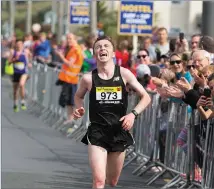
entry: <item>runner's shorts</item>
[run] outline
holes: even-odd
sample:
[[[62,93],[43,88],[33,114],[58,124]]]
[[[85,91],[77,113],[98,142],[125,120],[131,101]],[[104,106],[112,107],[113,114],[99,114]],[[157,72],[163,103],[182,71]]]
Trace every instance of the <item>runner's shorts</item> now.
[[[23,75],[27,73],[14,73],[12,77],[12,82],[17,83],[19,83],[22,76]]]
[[[127,131],[124,130],[121,125],[117,126],[107,126],[91,124],[88,128],[88,130],[81,142],[82,142],[87,145],[89,144],[102,147],[103,148],[107,150],[107,152],[124,152],[129,146],[134,144],[135,143],[133,138],[131,134]]]

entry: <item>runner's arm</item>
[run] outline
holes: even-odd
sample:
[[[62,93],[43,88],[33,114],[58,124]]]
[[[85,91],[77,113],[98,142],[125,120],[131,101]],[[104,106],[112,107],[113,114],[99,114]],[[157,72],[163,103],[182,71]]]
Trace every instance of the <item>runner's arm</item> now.
[[[134,109],[139,115],[150,103],[151,101],[151,99],[149,95],[144,88],[137,80],[133,73],[127,69],[121,69],[124,70],[120,73],[124,73],[121,75],[124,75],[126,82],[126,84],[129,84],[137,93],[141,98],[141,99]]]
[[[81,80],[76,93],[74,99],[75,104],[75,108],[78,108],[76,109],[83,107],[84,107],[84,97],[87,92],[88,90],[89,92],[89,87],[91,84],[91,75],[89,74],[84,74]]]

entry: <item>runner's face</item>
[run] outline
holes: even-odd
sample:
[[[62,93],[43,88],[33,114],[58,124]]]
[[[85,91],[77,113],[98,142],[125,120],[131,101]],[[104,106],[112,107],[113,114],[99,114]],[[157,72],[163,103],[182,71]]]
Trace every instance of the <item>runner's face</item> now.
[[[100,62],[104,63],[110,61],[114,57],[114,53],[113,46],[110,41],[106,40],[101,40],[97,42],[96,42],[94,46],[94,50],[96,59]]]
[[[23,42],[22,41],[18,41],[16,44],[16,48],[17,50],[21,50],[23,47]]]

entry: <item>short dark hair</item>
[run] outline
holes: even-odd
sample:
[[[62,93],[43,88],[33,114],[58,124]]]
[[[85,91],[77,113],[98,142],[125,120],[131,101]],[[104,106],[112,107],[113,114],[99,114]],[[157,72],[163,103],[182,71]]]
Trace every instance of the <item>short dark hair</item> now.
[[[214,39],[212,37],[208,36],[202,36],[200,40],[199,47],[199,48],[204,50],[210,53],[214,53]]]
[[[16,44],[18,42],[22,42],[24,41],[20,38],[17,38],[16,40]]]
[[[149,53],[149,51],[148,50],[144,48],[140,48],[138,51],[138,53],[141,51],[145,51],[146,52],[148,56],[150,56]]]
[[[95,44],[99,41],[103,40],[107,40],[112,44],[114,52],[115,50],[115,46],[112,40],[109,36],[104,36],[106,35],[102,36],[99,36],[96,40],[93,45],[93,52],[94,54],[94,50]]]

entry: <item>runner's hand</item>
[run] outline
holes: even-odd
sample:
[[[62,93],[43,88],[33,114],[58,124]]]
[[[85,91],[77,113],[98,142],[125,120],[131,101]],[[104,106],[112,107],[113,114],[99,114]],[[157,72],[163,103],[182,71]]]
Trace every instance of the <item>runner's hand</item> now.
[[[135,118],[135,115],[132,113],[131,113],[127,114],[127,115],[122,117],[120,120],[121,121],[123,121],[122,125],[123,129],[128,131],[129,130],[133,127],[134,122]]]
[[[82,107],[80,108],[75,110],[73,116],[75,120],[76,120],[80,118],[84,115],[85,111],[86,110]]]

